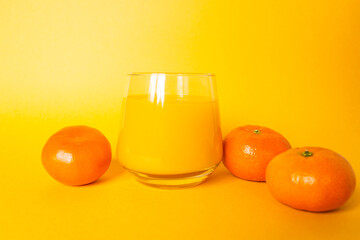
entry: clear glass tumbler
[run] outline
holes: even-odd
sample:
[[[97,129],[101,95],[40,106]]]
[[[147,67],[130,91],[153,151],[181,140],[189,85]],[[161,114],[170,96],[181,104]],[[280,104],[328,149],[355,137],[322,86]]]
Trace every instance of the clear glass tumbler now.
[[[214,75],[210,74],[164,73],[134,73],[129,75],[130,80],[128,86],[127,93],[123,101],[121,125],[117,148],[117,156],[122,165],[142,183],[161,188],[177,188],[194,186],[204,181],[215,169],[222,159],[222,137],[220,125],[218,105]]]

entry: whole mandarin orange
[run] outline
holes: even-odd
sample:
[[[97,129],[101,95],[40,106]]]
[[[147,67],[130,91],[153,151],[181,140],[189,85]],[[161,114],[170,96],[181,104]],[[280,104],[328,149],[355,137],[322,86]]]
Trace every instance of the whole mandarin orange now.
[[[287,205],[297,209],[316,212],[321,212],[335,209],[343,205],[351,196],[355,188],[355,174],[349,162],[342,156],[328,149],[317,147],[304,147],[289,150],[275,157],[268,166],[266,173],[267,184],[272,195],[281,202]]]
[[[256,181],[265,181],[265,176],[266,168],[271,159],[277,155],[291,148],[289,143],[280,133],[265,127],[250,125],[239,127],[231,131],[226,137],[223,144],[224,150],[224,156],[223,163],[231,173],[237,177],[247,180]]]
[[[55,179],[63,184],[72,185],[83,185],[93,182],[103,175],[109,167],[111,160],[111,145],[104,135],[99,131],[93,128],[85,126],[69,126],[71,127],[66,127],[57,132],[48,139],[42,151],[42,163],[47,172]]]

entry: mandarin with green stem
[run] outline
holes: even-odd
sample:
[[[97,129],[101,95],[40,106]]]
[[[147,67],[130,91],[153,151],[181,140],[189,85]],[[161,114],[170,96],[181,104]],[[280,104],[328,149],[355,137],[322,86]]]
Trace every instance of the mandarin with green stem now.
[[[333,151],[328,149],[317,147],[304,147],[292,149],[280,154],[273,159],[268,166],[266,173],[267,185],[272,195],[280,202],[296,209],[317,212],[321,212],[333,210],[343,205],[351,196],[355,188],[356,181],[354,172],[350,164],[345,158]]]
[[[265,181],[265,176],[266,168],[271,159],[277,155],[291,148],[291,146],[287,139],[277,132],[271,129],[264,127],[252,125],[245,125],[237,128],[231,131],[226,137],[223,144],[224,150],[224,156],[223,163],[234,176],[247,180],[256,181]]]

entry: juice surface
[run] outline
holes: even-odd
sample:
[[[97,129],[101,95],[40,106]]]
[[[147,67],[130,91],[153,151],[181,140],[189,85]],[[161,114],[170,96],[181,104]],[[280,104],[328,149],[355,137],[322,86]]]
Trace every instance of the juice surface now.
[[[164,101],[158,103],[157,100],[150,101],[148,95],[132,95],[127,97],[123,111],[123,119],[117,149],[117,154],[120,161],[124,167],[134,171],[151,174],[171,175],[172,174],[183,174],[201,171],[214,166],[220,162],[222,158],[222,137],[220,127],[218,107],[217,101],[205,97],[195,96],[185,96],[181,98],[175,95],[165,95]]]

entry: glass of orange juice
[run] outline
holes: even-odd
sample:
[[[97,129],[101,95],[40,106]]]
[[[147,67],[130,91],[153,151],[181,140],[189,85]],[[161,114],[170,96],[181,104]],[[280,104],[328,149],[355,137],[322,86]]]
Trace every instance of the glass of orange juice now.
[[[121,125],[117,148],[117,156],[122,165],[142,183],[161,188],[178,188],[194,186],[204,181],[215,169],[222,159],[222,136],[220,126],[218,104],[214,74],[162,73],[134,73],[129,75],[130,79],[126,95],[123,101]]]

